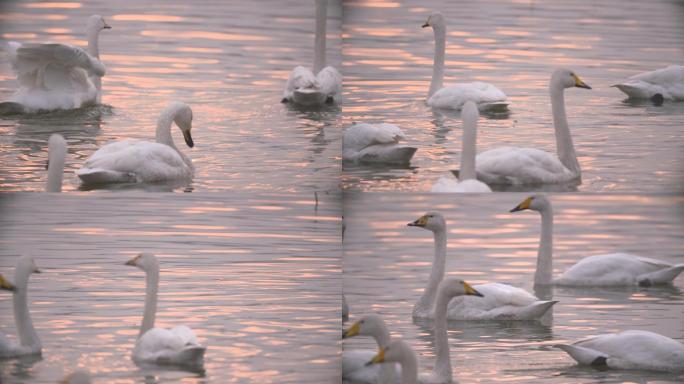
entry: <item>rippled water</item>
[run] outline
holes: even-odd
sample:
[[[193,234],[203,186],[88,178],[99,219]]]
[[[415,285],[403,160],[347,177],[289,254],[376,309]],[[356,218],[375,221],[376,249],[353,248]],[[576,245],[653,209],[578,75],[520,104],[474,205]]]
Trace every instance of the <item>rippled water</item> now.
[[[431,322],[412,322],[412,309],[426,284],[434,252],[432,234],[427,230],[405,226],[429,210],[441,211],[447,220],[448,234],[447,275],[460,277],[471,283],[505,282],[531,291],[540,229],[540,214],[531,211],[507,213],[525,198],[524,194],[488,195],[460,197],[419,194],[386,194],[346,193],[344,199],[346,229],[343,260],[343,281],[346,298],[351,310],[351,321],[367,313],[379,313],[387,322],[393,336],[407,339],[419,356],[419,364],[424,369],[434,365],[434,353]],[[682,382],[684,376],[643,372],[600,371],[576,366],[573,360],[551,345],[603,333],[634,329],[654,331],[684,342],[684,277],[679,276],[672,287],[623,289],[555,289],[552,297],[560,302],[555,305],[551,324],[502,322],[480,323],[452,322],[449,326],[449,340],[454,378],[463,382],[585,382]],[[684,201],[681,197],[618,195],[552,195],[555,213],[554,264],[556,273],[560,273],[581,258],[595,254],[623,251],[677,263],[684,262],[682,233]],[[372,339],[357,337],[344,342],[344,348],[376,348]]]
[[[164,382],[198,383],[203,382],[315,383],[334,382],[339,376],[340,292],[341,288],[339,194],[320,194],[317,206],[313,194],[265,195],[257,198],[239,194],[228,196],[213,194],[176,195],[167,200],[156,194],[129,193],[109,195],[54,195],[48,200],[38,194],[5,194],[0,197],[0,273],[13,279],[16,257],[23,252],[31,252],[44,273],[31,276],[29,285],[30,311],[43,344],[43,359],[38,361],[0,360],[0,383],[52,383],[76,368],[85,368],[101,383]],[[142,316],[145,280],[143,271],[122,265],[140,251],[156,253],[161,267],[157,326],[168,327],[184,324],[194,329],[201,343],[206,346],[205,373],[137,368],[130,358]],[[10,295],[0,291],[0,333],[16,338]]]
[[[428,1],[373,1],[351,0],[344,3],[343,49],[345,82],[344,125],[348,126],[353,122],[389,122],[401,127],[418,150],[409,168],[370,167],[345,165],[342,184],[347,189],[427,191],[440,176],[458,167],[461,145],[461,123],[459,114],[434,112],[424,104],[431,76],[434,47],[432,29],[420,27],[434,9],[442,11],[447,20],[447,47],[445,84],[478,80],[494,83],[509,96],[511,114],[479,119],[478,151],[506,145],[538,148],[553,152],[555,148],[547,85],[553,68],[562,67],[573,69],[593,90],[571,89],[565,91],[568,117],[583,174],[583,183],[577,190],[596,192],[634,191],[647,192],[682,191],[684,150],[684,103],[667,103],[662,106],[624,103],[624,95],[611,85],[634,74],[684,62],[684,3],[666,0],[648,1],[512,1],[490,0],[467,2],[440,0]]]
[[[297,65],[312,65],[313,59],[314,7],[310,1],[234,2],[194,1],[116,1],[95,0],[86,2],[60,2],[40,3],[25,1],[4,2],[0,7],[0,32],[3,40],[26,42],[55,41],[85,46],[85,19],[92,14],[101,14],[113,28],[100,34],[101,59],[108,69],[103,81],[103,107],[67,113],[0,119],[0,190],[42,190],[45,177],[46,141],[52,132],[63,133],[69,144],[65,182],[65,190],[78,189],[79,181],[73,172],[98,148],[107,142],[126,138],[153,139],[158,112],[170,101],[181,100],[190,104],[194,111],[193,134],[195,148],[180,147],[194,161],[196,172],[193,184],[174,188],[200,190],[305,191],[328,190],[336,187],[339,180],[341,147],[340,108],[335,106],[316,111],[297,110],[280,103],[284,86],[290,71]],[[341,1],[329,1],[327,53],[328,64],[341,68]],[[8,98],[16,87],[16,81],[4,51],[0,56],[0,100]],[[179,146],[183,142],[180,132],[172,132]]]

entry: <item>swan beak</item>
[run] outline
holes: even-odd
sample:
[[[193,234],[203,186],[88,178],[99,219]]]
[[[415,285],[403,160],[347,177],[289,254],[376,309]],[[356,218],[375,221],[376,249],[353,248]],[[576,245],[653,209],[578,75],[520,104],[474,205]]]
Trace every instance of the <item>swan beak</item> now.
[[[588,89],[592,89],[592,88],[581,80],[578,76],[573,74],[573,75],[575,82],[575,87]]]
[[[484,297],[485,296],[478,291],[474,289],[471,285],[464,281],[463,284],[466,295],[472,295],[480,297]]]
[[[183,131],[183,135],[186,145],[191,148],[195,145],[194,144],[190,131],[189,130],[187,131]]]
[[[360,322],[357,321],[348,329],[343,332],[342,338],[345,339],[353,337],[358,335],[360,331]]]
[[[378,352],[369,362],[365,363],[365,366],[369,366],[373,364],[383,363],[385,359],[385,348],[380,348]]]
[[[429,218],[425,215],[421,217],[413,222],[407,224],[407,226],[411,226],[424,227],[426,226],[428,219]]]
[[[126,262],[125,265],[132,266],[136,266],[137,261],[140,257],[140,255],[139,255],[135,257]]]
[[[15,289],[14,285],[11,284],[11,283],[4,279],[4,277],[0,276],[0,288],[5,290],[14,291]]]
[[[103,28],[104,29],[112,29],[112,27],[105,22]]]
[[[430,26],[429,22],[425,22],[427,23],[423,24],[421,28],[425,28]]]
[[[37,273],[38,274],[42,273],[42,270],[38,269],[40,268],[35,268],[33,271],[33,273]]]
[[[525,210],[530,208],[530,205],[532,201],[533,197],[529,197],[526,199],[514,208],[509,211],[511,213],[520,211]]]

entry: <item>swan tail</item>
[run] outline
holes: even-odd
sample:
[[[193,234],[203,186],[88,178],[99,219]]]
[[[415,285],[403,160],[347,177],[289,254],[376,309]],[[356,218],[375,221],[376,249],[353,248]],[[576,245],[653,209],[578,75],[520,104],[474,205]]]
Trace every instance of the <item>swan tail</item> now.
[[[21,104],[14,102],[0,102],[0,115],[9,115],[22,114],[27,112],[26,108]]]
[[[129,182],[138,182],[137,178],[135,174],[128,172],[122,172],[98,168],[82,168],[75,172],[84,184],[124,183]]]
[[[294,102],[300,105],[307,106],[320,106],[326,103],[327,95],[317,87],[313,87],[311,88],[302,88],[293,90],[292,98]]]
[[[595,350],[574,345],[562,344],[558,344],[553,346],[566,352],[571,357],[581,365],[590,365],[596,367],[605,367],[607,363],[608,356],[599,352]]]
[[[634,85],[624,83],[620,84],[615,84],[611,87],[616,87],[630,98],[648,98],[651,96],[646,90],[641,87]]]
[[[679,264],[668,268],[663,269],[653,272],[645,274],[640,275],[637,277],[637,281],[640,286],[649,286],[661,284],[670,284],[684,269],[684,264]]]
[[[537,301],[522,309],[519,314],[519,318],[523,320],[527,320],[538,319],[542,317],[548,311],[559,301]]]
[[[504,101],[497,101],[493,102],[486,102],[478,104],[478,110],[482,112],[507,112],[509,103]]]
[[[193,365],[202,365],[204,361],[204,354],[206,350],[206,347],[197,346],[194,346],[183,349],[179,354],[178,357],[179,362],[184,364]]]

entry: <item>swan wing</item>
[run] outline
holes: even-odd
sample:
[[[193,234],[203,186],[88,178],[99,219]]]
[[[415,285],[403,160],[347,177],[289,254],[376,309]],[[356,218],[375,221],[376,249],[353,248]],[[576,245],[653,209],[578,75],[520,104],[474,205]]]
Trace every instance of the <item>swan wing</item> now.
[[[458,181],[453,175],[449,174],[449,175],[440,177],[436,183],[431,188],[431,192],[436,193],[485,193],[492,192],[488,185],[478,180],[471,179],[462,181]]]
[[[381,144],[394,144],[406,139],[405,135],[401,129],[395,125],[384,123],[379,124],[357,123],[348,128],[345,132],[343,140],[343,147],[358,150],[374,145]]]
[[[13,43],[10,52],[10,60],[13,68],[17,75],[20,85],[28,87],[35,87],[40,86],[52,89],[64,86],[66,80],[82,80],[83,72],[91,76],[104,76],[106,71],[104,65],[96,58],[91,56],[84,50],[75,46],[51,43],[47,44],[23,44]]]
[[[510,184],[514,185],[558,183],[571,182],[579,177],[565,167],[556,156],[544,151],[533,148],[502,147],[485,151],[476,156],[476,167],[479,179],[488,184]]]
[[[610,254],[594,255],[582,259],[562,274],[555,282],[560,285],[573,285],[596,286],[619,285],[633,285],[639,282],[639,276],[652,273],[672,267],[672,265],[659,260],[637,256],[625,253],[614,253]]]
[[[507,105],[507,96],[499,89],[490,83],[480,82],[472,82],[448,86],[441,89],[436,92],[428,99],[427,104],[431,107],[460,110],[467,101],[472,101],[477,104],[480,111],[495,106],[503,106]]]
[[[684,66],[678,65],[673,65],[668,67],[635,75],[623,82],[613,85],[630,97],[639,98],[650,98],[657,94],[661,94],[665,99],[676,100],[684,100]]]
[[[133,355],[134,361],[147,362],[161,364],[197,364],[202,362],[204,352],[205,348],[198,345],[192,331],[186,327],[176,327],[170,330],[159,328],[150,329],[137,340]],[[187,342],[187,338],[190,337],[190,332],[195,342],[191,343]]]
[[[450,301],[448,311],[448,318],[456,320],[529,320],[541,317],[556,301],[540,301],[537,297],[522,289],[498,282],[473,286],[478,292],[482,293],[484,297],[459,296]]]
[[[364,365],[373,358],[377,353],[377,351],[365,350],[351,350],[349,351],[344,351],[342,355],[342,378],[344,382],[363,383],[373,384],[378,383],[398,383],[398,378],[401,377],[401,368],[399,364],[392,363],[376,364],[369,366]]]
[[[331,66],[327,66],[318,73],[316,77],[317,82],[322,92],[329,98],[335,98],[341,93],[342,83],[342,76],[335,68]]]
[[[305,89],[318,88],[318,84],[315,76],[310,69],[301,66],[297,66],[291,72],[287,82],[285,88],[283,95],[283,99],[291,100],[293,96],[294,91],[300,89]]]

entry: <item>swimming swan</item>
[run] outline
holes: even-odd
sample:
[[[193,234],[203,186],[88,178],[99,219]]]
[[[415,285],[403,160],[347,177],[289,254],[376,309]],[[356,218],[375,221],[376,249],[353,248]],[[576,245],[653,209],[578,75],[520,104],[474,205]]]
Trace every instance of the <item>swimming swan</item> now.
[[[428,20],[422,27],[432,27],[434,32],[435,46],[433,73],[428,94],[427,103],[430,107],[460,110],[466,101],[470,100],[476,103],[479,110],[498,109],[504,109],[508,106],[507,97],[503,92],[493,85],[485,82],[477,82],[465,83],[443,87],[445,53],[446,35],[446,25],[444,17],[441,13],[437,12],[429,16]]]
[[[545,195],[535,195],[526,199],[509,212],[516,212],[526,210],[533,210],[541,213],[541,232],[535,277],[535,284],[552,284],[570,286],[622,286],[637,285],[648,286],[660,284],[670,284],[684,269],[684,264],[673,265],[664,261],[623,253],[616,253],[590,256],[582,259],[557,278],[553,279],[553,263],[552,259],[553,245],[553,208],[550,200]]]
[[[432,371],[425,374],[417,375],[417,361],[414,354],[408,345],[398,340],[390,343],[385,347],[380,349],[378,353],[369,363],[374,364],[385,362],[398,362],[401,367],[401,383],[452,383],[453,379],[447,330],[447,308],[450,300],[471,295],[480,297],[483,301],[487,297],[465,282],[455,278],[446,278],[439,284],[435,306],[434,337],[434,342],[436,350],[436,362]]]
[[[564,89],[572,87],[592,89],[570,70],[562,69],[557,69],[552,74],[549,86],[556,141],[557,156],[535,148],[502,147],[486,151],[477,155],[477,178],[488,184],[507,184],[511,185],[532,184],[542,184],[581,183],[581,172],[575,151],[565,112]]]
[[[631,98],[638,99],[650,99],[656,102],[661,102],[665,100],[680,101],[684,100],[684,66],[678,65],[671,65],[671,66],[653,71],[641,73],[633,76],[621,83],[613,85]]]
[[[454,192],[467,193],[484,193],[491,192],[489,186],[476,179],[476,170],[475,166],[476,156],[476,147],[477,121],[479,117],[479,113],[477,107],[473,101],[467,101],[464,105],[461,114],[463,121],[463,133],[461,155],[461,167],[458,180],[454,179],[454,175],[442,176],[432,187],[430,192],[443,193],[450,193]]]
[[[673,339],[653,332],[638,330],[628,330],[623,332],[600,335],[579,341],[572,344],[559,344],[554,346],[566,352],[581,365],[589,365],[601,368],[644,370],[672,372],[684,372],[684,345]]]
[[[48,156],[47,169],[48,173],[46,183],[45,192],[61,192],[64,171],[64,167],[67,150],[67,146],[66,142],[62,136],[58,134],[52,134],[48,141]]]
[[[282,102],[292,102],[295,104],[305,106],[320,106],[326,103],[330,103],[336,100],[341,91],[342,80],[342,76],[333,66],[326,66],[326,34],[327,12],[327,0],[316,0],[316,23],[313,72],[307,68],[300,66],[294,68],[289,77],[284,90]]]
[[[395,364],[383,364],[379,366],[365,366],[365,363],[369,361],[376,353],[376,351],[366,350],[344,350],[342,354],[342,377],[343,381],[350,381],[356,383],[370,383],[395,384],[398,378],[401,374],[400,368]],[[376,342],[379,348],[387,346],[391,340],[389,331],[381,317],[377,315],[367,315],[357,321],[345,331],[343,333],[343,339],[347,339],[355,336],[371,336]]]
[[[111,28],[100,15],[92,15],[87,22],[87,33],[88,45],[87,50],[69,45],[54,43],[41,44],[8,42],[7,49],[12,67],[16,74],[20,87],[10,98],[8,102],[0,103],[0,114],[25,113],[48,110],[79,108],[86,104],[100,103],[101,99],[101,78],[105,75],[106,69],[99,59],[99,32]]]
[[[136,344],[132,356],[133,361],[137,363],[147,363],[167,365],[202,366],[203,358],[206,347],[200,346],[193,331],[188,327],[183,325],[175,327],[169,330],[154,327],[157,305],[157,296],[159,280],[159,267],[157,258],[151,254],[142,253],[124,264],[137,267],[146,272],[146,289],[144,314]]]
[[[376,124],[359,123],[351,126],[345,131],[343,139],[343,160],[348,161],[364,163],[408,164],[418,148],[407,146],[399,142],[407,138],[398,126],[386,123]]]
[[[193,114],[191,109],[187,104],[180,102],[171,102],[162,112],[157,122],[156,135],[156,142],[133,140],[125,140],[107,144],[95,152],[76,173],[84,184],[154,182],[191,179],[194,171],[191,160],[187,157],[175,146],[170,129],[174,121],[182,132],[186,144],[192,148],[194,144],[191,134]]]
[[[32,273],[41,273],[32,257],[28,256],[22,256],[19,259],[15,268],[15,281],[13,285],[6,280],[0,274],[0,289],[13,291],[13,304],[15,324],[18,334],[19,340],[19,344],[14,343],[6,339],[4,336],[0,335],[0,358],[8,358],[29,355],[41,355],[42,345],[31,319],[28,307],[28,282],[29,278]]]
[[[505,284],[497,283],[474,285],[475,289],[484,295],[484,299],[477,299],[469,297],[462,297],[456,298],[449,303],[448,318],[454,320],[532,320],[541,318],[557,301],[543,301],[522,289]],[[447,235],[445,220],[441,214],[436,212],[429,212],[407,225],[423,228],[433,232],[435,245],[435,254],[427,287],[413,309],[413,316],[419,318],[433,318],[435,298],[438,286],[445,274]]]

